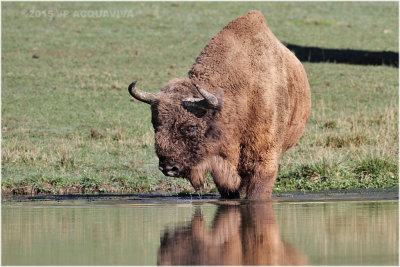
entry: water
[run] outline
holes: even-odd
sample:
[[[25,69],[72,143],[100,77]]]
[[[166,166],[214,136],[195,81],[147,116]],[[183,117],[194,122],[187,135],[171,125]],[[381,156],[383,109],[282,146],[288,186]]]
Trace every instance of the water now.
[[[160,199],[129,199],[88,201],[80,199],[57,201],[8,201],[2,203],[2,265],[155,265],[160,264],[177,265],[261,265],[277,264],[282,265],[399,265],[399,248],[398,199],[387,200],[377,199],[350,201],[346,199],[327,202],[317,200],[257,202],[243,201]]]

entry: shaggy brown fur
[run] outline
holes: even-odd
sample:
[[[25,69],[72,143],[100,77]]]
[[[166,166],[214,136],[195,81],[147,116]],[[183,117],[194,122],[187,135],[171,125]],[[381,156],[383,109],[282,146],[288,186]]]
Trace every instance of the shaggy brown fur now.
[[[196,189],[200,188],[204,181],[205,172],[210,172],[222,197],[239,197],[239,191],[246,192],[249,199],[264,199],[270,197],[276,177],[280,155],[295,144],[299,139],[307,123],[310,112],[310,91],[305,70],[295,55],[279,42],[268,27],[262,14],[257,11],[252,11],[234,20],[213,37],[197,58],[189,73],[189,78],[173,80],[158,93],[151,104],[152,112],[152,121],[155,131],[155,148],[160,160],[160,169],[167,175],[188,178]],[[218,98],[219,107],[214,109],[189,109],[182,104],[185,98],[201,97],[193,84],[197,84]]]
[[[217,213],[212,226],[208,229],[205,224],[203,217],[199,211],[195,214],[190,226],[174,229],[174,231],[166,232],[161,240],[161,244],[158,256],[158,265],[308,265],[309,263],[306,255],[292,245],[282,240],[279,231],[277,220],[272,207],[272,203],[268,201],[255,204],[236,206],[238,205],[222,205],[218,207]]]

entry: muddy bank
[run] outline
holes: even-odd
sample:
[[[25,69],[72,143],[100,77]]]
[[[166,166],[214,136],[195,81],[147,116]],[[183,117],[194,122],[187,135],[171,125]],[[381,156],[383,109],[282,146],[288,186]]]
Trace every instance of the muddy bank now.
[[[30,195],[2,195],[2,201],[53,201],[76,200],[85,200],[89,201],[104,200],[159,200],[201,200],[220,199],[220,195],[211,193],[203,194],[180,192],[182,193],[169,194],[165,192],[156,191],[151,193],[121,194],[68,194],[52,195],[48,194]],[[281,201],[328,201],[355,200],[376,199],[374,200],[399,199],[399,188],[390,188],[388,189],[360,189],[342,190],[310,191],[296,191],[276,193],[272,194],[272,200]]]

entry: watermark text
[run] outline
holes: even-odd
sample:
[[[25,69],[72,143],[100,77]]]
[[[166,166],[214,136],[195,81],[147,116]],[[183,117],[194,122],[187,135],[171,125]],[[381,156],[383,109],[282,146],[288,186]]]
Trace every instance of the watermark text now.
[[[47,10],[30,9],[25,12],[25,15],[32,18],[71,18],[134,18],[134,14],[133,10],[67,10],[45,9]]]

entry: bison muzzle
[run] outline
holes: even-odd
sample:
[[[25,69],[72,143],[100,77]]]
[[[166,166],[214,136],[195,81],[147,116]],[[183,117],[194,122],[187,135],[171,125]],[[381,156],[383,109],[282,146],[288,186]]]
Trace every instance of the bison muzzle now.
[[[206,171],[210,173],[222,197],[227,198],[235,198],[246,192],[247,199],[263,199],[270,198],[277,174],[279,156],[298,142],[307,124],[311,106],[309,85],[304,68],[297,58],[271,32],[262,14],[257,11],[252,11],[232,21],[213,37],[201,52],[189,72],[187,78],[172,80],[156,94],[145,93],[136,88],[136,81],[129,85],[129,92],[134,98],[151,105],[152,121],[155,133],[155,149],[159,159],[159,169],[167,176],[187,178],[197,191],[204,183]]]

